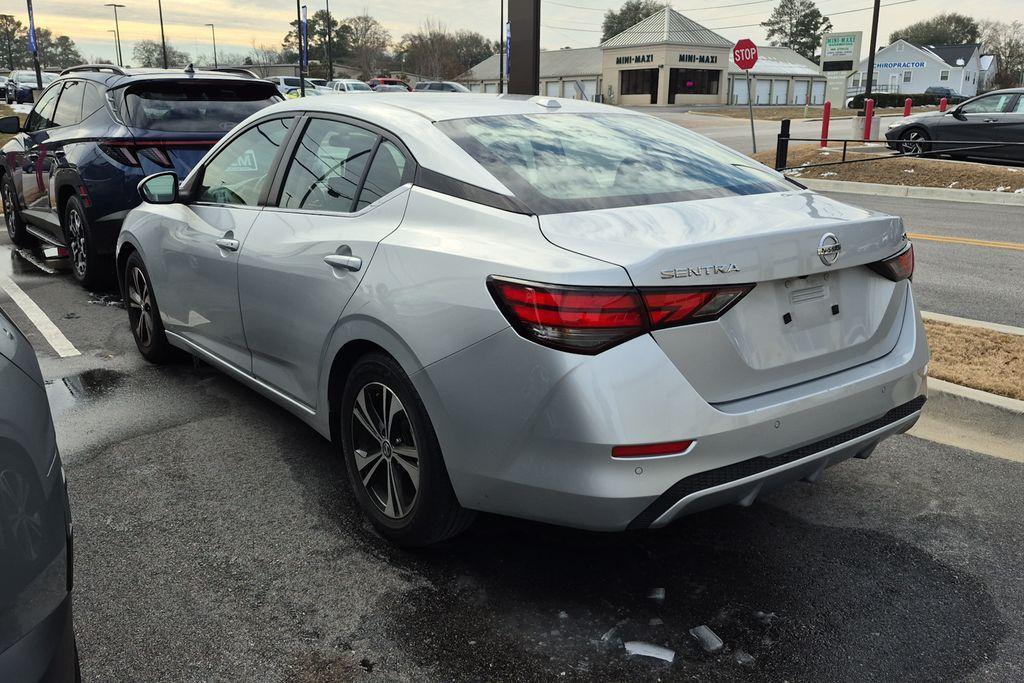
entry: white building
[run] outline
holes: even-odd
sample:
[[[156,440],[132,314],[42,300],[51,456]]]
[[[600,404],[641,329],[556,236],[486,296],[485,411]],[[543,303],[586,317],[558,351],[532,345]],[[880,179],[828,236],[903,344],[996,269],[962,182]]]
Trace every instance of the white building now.
[[[996,55],[988,54],[990,55],[981,55],[980,60],[981,75],[979,78],[979,91],[986,91],[992,89],[995,78],[999,70],[999,61]]]
[[[876,92],[911,94],[924,93],[927,88],[936,86],[949,88],[963,96],[972,96],[978,93],[981,74],[980,44],[917,46],[903,40],[899,40],[876,52],[872,90]],[[862,93],[865,89],[868,60],[863,59],[850,81],[850,94]]]
[[[747,104],[745,76],[731,60],[732,42],[670,8],[666,8],[607,40],[599,47],[542,51],[540,55],[540,93],[550,96],[597,99],[616,104],[635,105]],[[759,47],[760,57],[751,74],[751,91],[758,105],[819,104],[824,103],[825,79],[817,65],[787,47]],[[498,92],[499,56],[493,55],[458,78],[474,92]]]

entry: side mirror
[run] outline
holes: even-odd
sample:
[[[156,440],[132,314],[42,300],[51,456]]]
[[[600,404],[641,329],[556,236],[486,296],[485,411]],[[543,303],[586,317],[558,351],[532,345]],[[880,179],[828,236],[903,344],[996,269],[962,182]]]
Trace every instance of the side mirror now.
[[[179,196],[179,182],[176,174],[172,171],[166,171],[148,176],[139,183],[138,190],[143,201],[152,204],[170,204],[176,202]]]
[[[0,133],[9,134],[16,134],[22,130],[21,122],[18,116],[8,116],[6,117],[0,118]]]
[[[964,114],[962,106],[959,106],[952,110],[952,116],[957,119],[962,121],[967,119],[966,115]]]

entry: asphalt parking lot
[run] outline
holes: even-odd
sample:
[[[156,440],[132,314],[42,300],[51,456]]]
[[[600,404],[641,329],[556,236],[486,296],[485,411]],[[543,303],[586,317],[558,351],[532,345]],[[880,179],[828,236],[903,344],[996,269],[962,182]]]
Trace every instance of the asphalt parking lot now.
[[[607,536],[485,516],[466,534],[438,549],[417,553],[397,552],[378,538],[360,516],[335,449],[286,412],[205,365],[149,366],[138,356],[116,293],[82,291],[66,274],[44,272],[15,252],[0,236],[0,274],[16,282],[82,354],[61,359],[2,291],[0,302],[25,331],[39,352],[68,473],[76,529],[75,618],[85,680],[536,680],[545,678],[703,680],[1024,680],[1024,527],[1019,520],[1024,465],[904,436],[886,441],[868,461],[854,461],[832,468],[818,484],[798,484],[762,498],[751,508],[726,508],[690,517],[662,531]],[[674,650],[673,663],[626,654],[624,642],[638,639]],[[709,626],[725,643],[720,651],[707,654],[688,633],[699,624]]]

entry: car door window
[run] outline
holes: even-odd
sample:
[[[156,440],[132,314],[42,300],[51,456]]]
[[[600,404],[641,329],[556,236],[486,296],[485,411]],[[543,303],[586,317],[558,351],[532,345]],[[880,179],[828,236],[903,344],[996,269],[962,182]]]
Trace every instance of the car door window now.
[[[27,132],[34,132],[46,129],[53,126],[53,113],[55,108],[60,88],[59,86],[48,89],[42,94],[38,103],[29,115],[26,124],[25,128]]]
[[[255,206],[270,179],[270,173],[276,156],[292,124],[292,118],[279,118],[263,122],[252,127],[227,144],[205,167],[197,198],[201,202]]]
[[[999,113],[1004,112],[1015,95],[1010,94],[995,95],[987,96],[962,105],[962,113],[967,114],[982,114]]]
[[[297,147],[286,177],[279,205],[285,208],[351,212],[362,175],[378,137],[375,133],[346,123],[321,119],[312,119],[307,127]]]
[[[402,185],[407,165],[407,160],[403,153],[391,142],[384,140],[380,144],[368,171],[355,210],[359,210],[381,198]]]
[[[1019,96],[1015,106],[1012,113],[1024,114],[1024,96]]]
[[[81,121],[82,105],[82,100],[84,88],[82,83],[78,81],[66,81],[64,85],[57,103],[53,117],[53,124],[58,127],[74,125]]]
[[[82,110],[82,119],[86,118],[105,105],[105,96],[97,84],[86,82],[84,86]]]

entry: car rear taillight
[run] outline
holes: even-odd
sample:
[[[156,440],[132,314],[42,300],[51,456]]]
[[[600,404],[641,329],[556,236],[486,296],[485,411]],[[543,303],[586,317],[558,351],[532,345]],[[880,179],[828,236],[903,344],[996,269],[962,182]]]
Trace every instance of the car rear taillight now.
[[[528,339],[549,347],[577,353],[595,354],[647,332],[664,328],[717,319],[754,286],[748,285],[695,288],[655,288],[639,290],[629,287],[575,287],[523,281],[493,276],[488,279],[488,286],[497,304],[514,329]]]
[[[868,264],[869,268],[883,276],[895,282],[905,279],[912,280],[915,262],[913,246],[910,242],[905,249],[893,256],[883,260],[874,263]]]
[[[167,150],[171,148],[188,148],[206,150],[216,144],[217,140],[159,140],[109,139],[99,141],[99,148],[108,156],[119,163],[130,166],[141,166],[140,156],[164,168],[173,168],[174,164]]]

